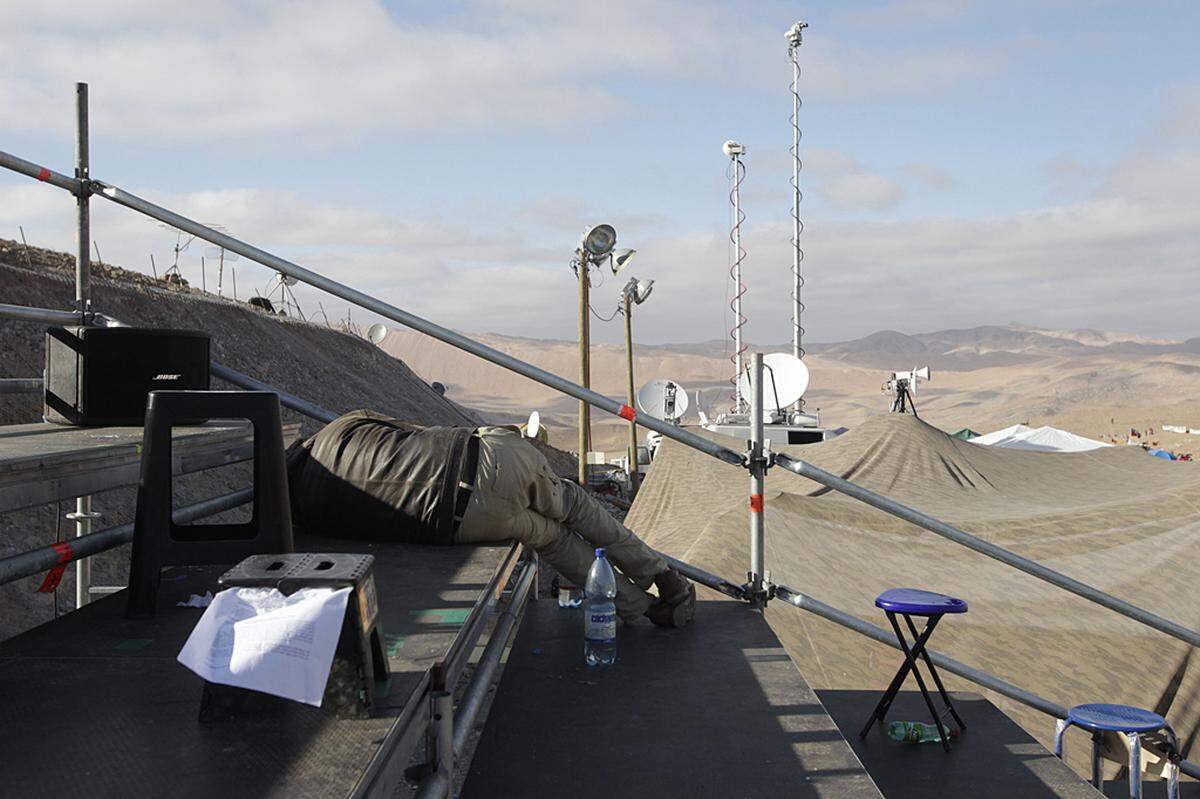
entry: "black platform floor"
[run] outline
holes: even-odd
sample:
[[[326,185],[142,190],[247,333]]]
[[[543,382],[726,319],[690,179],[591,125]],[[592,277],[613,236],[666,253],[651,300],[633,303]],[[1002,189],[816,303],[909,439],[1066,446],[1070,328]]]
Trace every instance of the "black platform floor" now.
[[[509,548],[425,547],[311,539],[297,541],[298,551],[345,551],[373,553],[382,624],[389,650],[392,686],[376,719],[340,720],[319,709],[291,702],[267,717],[203,725],[197,719],[203,681],[175,660],[202,610],[177,607],[176,602],[212,589],[223,567],[192,567],[165,571],[155,619],[124,619],[125,593],[117,593],[0,644],[0,796],[181,797],[328,797],[349,795],[392,723],[432,663],[445,654],[488,580],[503,560]]]
[[[880,794],[762,617],[740,602],[699,602],[696,623],[685,630],[662,630],[643,620],[619,631],[617,664],[606,668],[588,668],[583,661],[582,610],[561,610],[552,599],[533,603],[517,636],[461,794],[466,799],[501,797],[571,797],[577,799],[780,796],[868,799]]]
[[[890,799],[927,799],[931,797],[971,797],[979,799],[1100,799],[1100,794],[981,695],[970,693],[951,693],[951,697],[968,730],[953,742],[949,754],[937,743],[892,742],[878,724],[861,741],[858,735],[881,695],[874,691],[820,691],[818,696],[884,795]],[[929,713],[919,691],[901,691],[889,712],[888,720],[930,721]]]

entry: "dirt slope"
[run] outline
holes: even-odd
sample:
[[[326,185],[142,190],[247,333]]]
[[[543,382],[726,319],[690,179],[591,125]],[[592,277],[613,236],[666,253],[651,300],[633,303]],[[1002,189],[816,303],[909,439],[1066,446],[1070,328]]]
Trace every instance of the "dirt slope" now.
[[[268,315],[244,304],[221,299],[184,287],[171,288],[146,276],[101,266],[94,281],[94,308],[132,325],[202,329],[212,334],[213,359],[339,413],[365,407],[423,424],[474,424],[472,417],[432,389],[406,366],[361,338],[320,326]],[[71,259],[66,255],[0,240],[0,303],[69,309],[74,295]],[[54,542],[56,535],[74,535],[73,525],[60,518],[74,507],[65,501],[61,508],[47,507],[0,515],[0,557]],[[40,377],[43,366],[45,325],[0,320],[0,377]],[[48,619],[55,612],[52,597],[35,593],[40,577],[0,587],[0,639]],[[177,502],[192,502],[242,487],[247,477],[235,466],[177,481]],[[130,521],[135,499],[131,488],[95,496],[95,508],[104,514],[100,528]],[[40,397],[24,395],[0,395],[0,424],[40,421]],[[123,548],[99,558],[97,583],[123,584],[129,551]],[[69,570],[59,593],[61,610],[73,607],[73,572]],[[285,409],[285,420],[303,421],[306,434],[318,425]],[[215,381],[214,388],[231,388]]]

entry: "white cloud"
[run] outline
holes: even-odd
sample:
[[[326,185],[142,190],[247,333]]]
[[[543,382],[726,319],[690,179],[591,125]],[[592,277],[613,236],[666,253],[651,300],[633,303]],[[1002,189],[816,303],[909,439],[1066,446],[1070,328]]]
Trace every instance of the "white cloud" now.
[[[805,156],[805,170],[815,178],[815,191],[838,207],[853,210],[883,210],[895,207],[904,200],[906,191],[900,182],[869,169],[852,156],[842,151],[819,148],[813,148]]]

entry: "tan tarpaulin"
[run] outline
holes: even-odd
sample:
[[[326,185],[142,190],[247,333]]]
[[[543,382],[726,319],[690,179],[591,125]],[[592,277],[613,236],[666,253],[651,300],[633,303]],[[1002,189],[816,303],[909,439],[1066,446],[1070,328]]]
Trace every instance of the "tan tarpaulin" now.
[[[1066,706],[1087,702],[1118,702],[1164,712],[1179,733],[1186,754],[1200,725],[1200,679],[1190,646],[963,547],[780,469],[773,469],[767,478],[766,563],[772,579],[887,629],[886,617],[872,605],[876,595],[889,587],[918,587],[966,598],[970,612],[942,620],[931,647]],[[1200,624],[1200,464],[1165,462],[1133,447],[1115,447],[1081,453],[1043,453],[996,449],[957,440],[913,417],[895,414],[877,417],[833,441],[786,449],[793,455],[1195,630]],[[736,582],[744,582],[748,561],[748,474],[669,440],[664,441],[627,520],[628,525],[660,550]],[[767,617],[812,686],[819,689],[884,688],[899,664],[900,653],[792,606],[774,603]],[[988,697],[1044,744],[1053,742],[1053,719],[990,692]],[[1067,737],[1068,759],[1081,774],[1089,770],[1087,738],[1074,731]],[[980,690],[948,674],[950,690]]]

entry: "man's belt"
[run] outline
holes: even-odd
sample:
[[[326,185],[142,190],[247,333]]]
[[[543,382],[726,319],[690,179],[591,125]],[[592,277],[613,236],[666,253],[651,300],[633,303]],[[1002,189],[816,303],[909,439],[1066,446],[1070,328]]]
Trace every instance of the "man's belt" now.
[[[480,440],[478,434],[472,434],[467,440],[462,469],[462,473],[455,497],[453,524],[453,531],[457,533],[467,509],[477,476]]]

